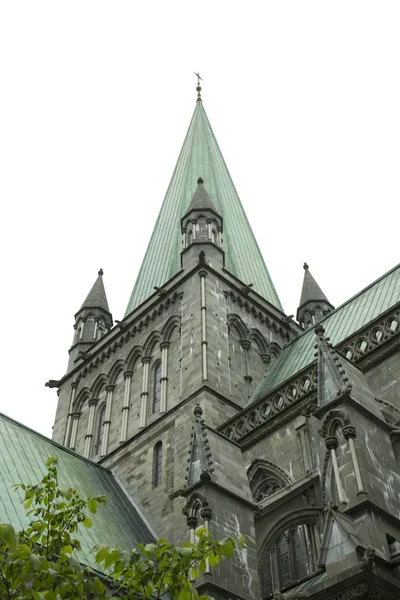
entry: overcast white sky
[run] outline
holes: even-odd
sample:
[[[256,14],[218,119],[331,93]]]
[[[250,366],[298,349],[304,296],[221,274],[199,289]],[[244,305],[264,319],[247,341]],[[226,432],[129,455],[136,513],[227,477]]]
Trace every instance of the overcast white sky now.
[[[196,97],[194,69],[204,77],[202,100],[287,314],[295,313],[300,295],[304,260],[332,303],[337,306],[399,262],[400,128],[400,2],[396,1],[201,1],[26,1],[0,2],[0,140],[2,373],[0,411],[50,436],[57,402],[56,392],[43,386],[49,378],[58,379],[64,374],[73,332],[73,318],[102,266],[112,316],[121,320],[193,111]]]

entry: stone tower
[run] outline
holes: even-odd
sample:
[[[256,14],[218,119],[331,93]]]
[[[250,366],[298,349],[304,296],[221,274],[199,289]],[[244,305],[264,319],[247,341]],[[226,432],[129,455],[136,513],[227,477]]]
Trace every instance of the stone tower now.
[[[396,557],[400,540],[400,481],[396,450],[400,409],[397,387],[386,380],[400,372],[398,359],[400,303],[399,268],[393,270],[335,311],[305,265],[304,285],[297,315],[299,324],[285,315],[206,115],[199,88],[195,111],[123,319],[113,327],[100,274],[75,320],[76,331],[67,373],[57,382],[59,397],[53,439],[112,470],[158,533],[177,543],[194,538],[195,528],[203,524],[219,537],[242,532],[256,540],[231,563],[225,563],[203,578],[199,590],[219,598],[363,598],[363,590],[387,589],[389,595],[364,598],[400,598]],[[336,595],[355,588],[361,595]],[[384,365],[392,360],[390,375]]]

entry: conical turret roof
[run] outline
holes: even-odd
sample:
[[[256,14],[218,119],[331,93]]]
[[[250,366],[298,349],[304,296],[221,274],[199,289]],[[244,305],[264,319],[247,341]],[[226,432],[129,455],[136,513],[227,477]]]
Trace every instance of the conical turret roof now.
[[[91,307],[92,308],[100,308],[110,313],[107,299],[104,285],[103,280],[103,271],[101,268],[98,273],[98,276],[90,291],[82,305],[80,310]]]
[[[307,263],[304,263],[304,276],[300,302],[299,307],[311,301],[323,301],[331,305],[329,301],[310,272]]]
[[[245,283],[253,283],[253,289],[280,310],[281,305],[249,223],[204,109],[201,98],[197,103],[170,183],[164,200],[126,311],[127,315],[153,293],[154,286],[161,286],[181,269],[180,256],[182,250],[181,235],[181,219],[188,209],[192,201],[199,177],[204,178],[211,204],[224,221],[223,249],[225,253],[225,268]],[[198,194],[204,193],[204,187]]]
[[[186,213],[187,214],[193,210],[210,210],[217,214],[217,211],[204,185],[204,180],[200,176],[197,182],[197,188],[192,198],[192,200]]]

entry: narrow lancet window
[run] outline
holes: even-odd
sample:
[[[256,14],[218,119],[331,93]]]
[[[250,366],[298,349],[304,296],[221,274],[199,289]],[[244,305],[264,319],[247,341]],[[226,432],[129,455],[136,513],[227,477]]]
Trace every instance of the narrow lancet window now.
[[[153,487],[157,487],[161,485],[162,479],[162,441],[158,441],[154,447],[153,456]]]
[[[104,433],[104,426],[106,411],[106,405],[104,404],[101,408],[99,413],[98,420],[98,426],[96,440],[95,450],[95,454],[97,455],[101,452],[101,448],[103,443]]]
[[[154,367],[153,391],[152,414],[159,412],[160,408],[161,396],[161,361],[157,361]]]

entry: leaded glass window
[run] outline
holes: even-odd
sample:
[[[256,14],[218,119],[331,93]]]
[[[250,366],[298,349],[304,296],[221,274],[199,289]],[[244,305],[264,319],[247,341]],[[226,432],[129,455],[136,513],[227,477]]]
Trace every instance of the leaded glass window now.
[[[283,589],[287,588],[311,574],[315,569],[315,547],[310,538],[313,534],[312,525],[300,525],[284,532],[275,543],[264,555],[260,564],[260,580],[262,596],[263,598],[271,595],[273,589]]]
[[[160,485],[162,481],[162,441],[158,441],[154,447],[153,456],[153,487],[156,487]]]
[[[157,361],[154,367],[153,386],[153,392],[152,413],[159,412],[160,408],[161,396],[161,361]]]

